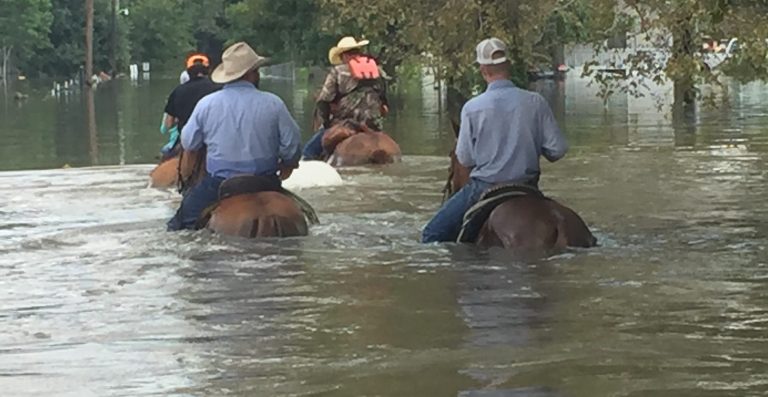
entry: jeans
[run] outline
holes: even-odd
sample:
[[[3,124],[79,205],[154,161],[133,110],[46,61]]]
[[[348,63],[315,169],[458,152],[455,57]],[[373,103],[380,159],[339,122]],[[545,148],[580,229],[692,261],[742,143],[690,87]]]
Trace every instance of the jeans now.
[[[485,182],[472,178],[469,183],[448,199],[424,228],[422,234],[422,243],[443,242],[456,242],[461,229],[465,212],[477,202],[483,193],[494,184]],[[469,225],[468,236],[476,236],[479,232],[482,225]]]
[[[200,182],[189,190],[183,197],[180,207],[174,216],[167,222],[167,231],[176,231],[184,229],[194,229],[200,216],[205,209],[218,201],[219,197],[219,187],[225,178],[218,177],[214,177],[206,173]]]
[[[316,160],[320,159],[324,155],[324,151],[322,145],[322,140],[325,132],[325,128],[321,127],[310,139],[306,144],[303,150],[302,155],[305,160]]]

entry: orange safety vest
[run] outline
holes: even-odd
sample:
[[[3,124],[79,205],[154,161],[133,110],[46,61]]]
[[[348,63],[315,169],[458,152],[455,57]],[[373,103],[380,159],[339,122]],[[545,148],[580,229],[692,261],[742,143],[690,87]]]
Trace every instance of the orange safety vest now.
[[[379,70],[375,60],[372,57],[364,55],[357,55],[348,62],[352,76],[358,80],[368,80],[380,78]]]

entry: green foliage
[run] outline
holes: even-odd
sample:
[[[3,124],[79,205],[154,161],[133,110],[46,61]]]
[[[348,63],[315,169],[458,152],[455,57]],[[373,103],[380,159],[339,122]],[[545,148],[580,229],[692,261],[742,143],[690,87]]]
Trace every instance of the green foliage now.
[[[326,56],[328,48],[333,45],[335,38],[329,35],[320,32],[319,11],[315,0],[283,0],[279,1],[265,0],[245,0],[227,6],[227,13],[229,25],[227,29],[227,45],[241,40],[248,42],[258,51],[274,58],[276,62],[287,61],[298,61],[304,63],[327,63]]]
[[[130,17],[131,30],[129,36],[132,48],[131,53],[134,62],[151,61],[162,63],[180,59],[188,52],[195,49],[193,43],[193,22],[184,16],[184,2],[176,0],[136,0],[131,3]]]
[[[51,4],[49,0],[3,0],[0,4],[0,56],[2,63],[0,67],[5,78],[6,68],[11,57],[14,53],[22,59],[50,44],[47,35],[52,20],[51,11]]]
[[[84,37],[85,13],[83,0],[52,0],[52,19],[47,37],[50,45],[30,55],[22,65],[23,70],[31,76],[71,77],[79,71],[83,62],[85,48]],[[111,0],[94,0],[94,71],[110,70],[111,38],[112,30],[111,7]],[[128,61],[128,42],[126,38],[129,26],[123,18],[118,18],[117,32],[118,46],[116,53],[119,65],[126,65]]]
[[[324,16],[326,30],[338,34],[362,34],[373,41],[372,49],[379,51],[379,56],[391,70],[409,58],[417,58],[427,65],[439,69],[439,74],[448,80],[452,86],[465,93],[471,92],[479,82],[477,69],[473,63],[475,45],[481,40],[493,35],[509,43],[513,67],[513,78],[520,83],[527,82],[527,72],[531,66],[541,63],[551,63],[554,45],[585,38],[585,26],[595,23],[589,19],[589,0],[542,0],[535,2],[523,0],[427,0],[416,2],[408,0],[381,0],[362,7],[355,0],[319,0],[326,12]]]
[[[614,21],[630,21],[629,32],[632,40],[645,46],[653,51],[634,51],[628,54],[624,62],[629,79],[624,76],[604,76],[600,78],[604,96],[616,91],[622,91],[637,95],[644,80],[659,83],[670,80],[675,84],[675,104],[691,105],[701,84],[721,84],[719,77],[725,74],[734,75],[743,81],[768,78],[765,40],[768,36],[768,24],[766,18],[768,6],[765,1],[709,0],[596,0],[602,3],[601,8],[615,10]],[[724,67],[712,70],[707,63],[708,55],[702,51],[702,44],[709,39],[726,39],[738,37],[742,47]],[[649,52],[662,53],[663,57],[651,56]],[[605,48],[607,42],[600,42],[598,48]],[[585,75],[593,75],[588,67]],[[594,34],[593,39],[605,38]]]

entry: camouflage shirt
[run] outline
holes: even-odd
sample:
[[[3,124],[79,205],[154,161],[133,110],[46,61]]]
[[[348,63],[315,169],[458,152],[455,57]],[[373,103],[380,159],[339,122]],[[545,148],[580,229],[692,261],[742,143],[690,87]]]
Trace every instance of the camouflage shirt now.
[[[378,130],[382,129],[382,105],[386,104],[386,89],[384,80],[381,78],[373,80],[358,80],[353,77],[347,64],[341,64],[333,67],[327,76],[317,100],[319,102],[334,103],[332,115],[333,120],[353,120],[359,123],[364,123]]]

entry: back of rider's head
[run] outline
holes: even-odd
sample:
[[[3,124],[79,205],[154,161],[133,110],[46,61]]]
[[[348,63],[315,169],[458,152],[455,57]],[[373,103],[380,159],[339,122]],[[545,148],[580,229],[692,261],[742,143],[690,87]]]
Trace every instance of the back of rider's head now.
[[[209,68],[202,63],[200,62],[196,62],[188,68],[187,67],[187,71],[190,77],[200,77],[205,76],[209,74]]]

